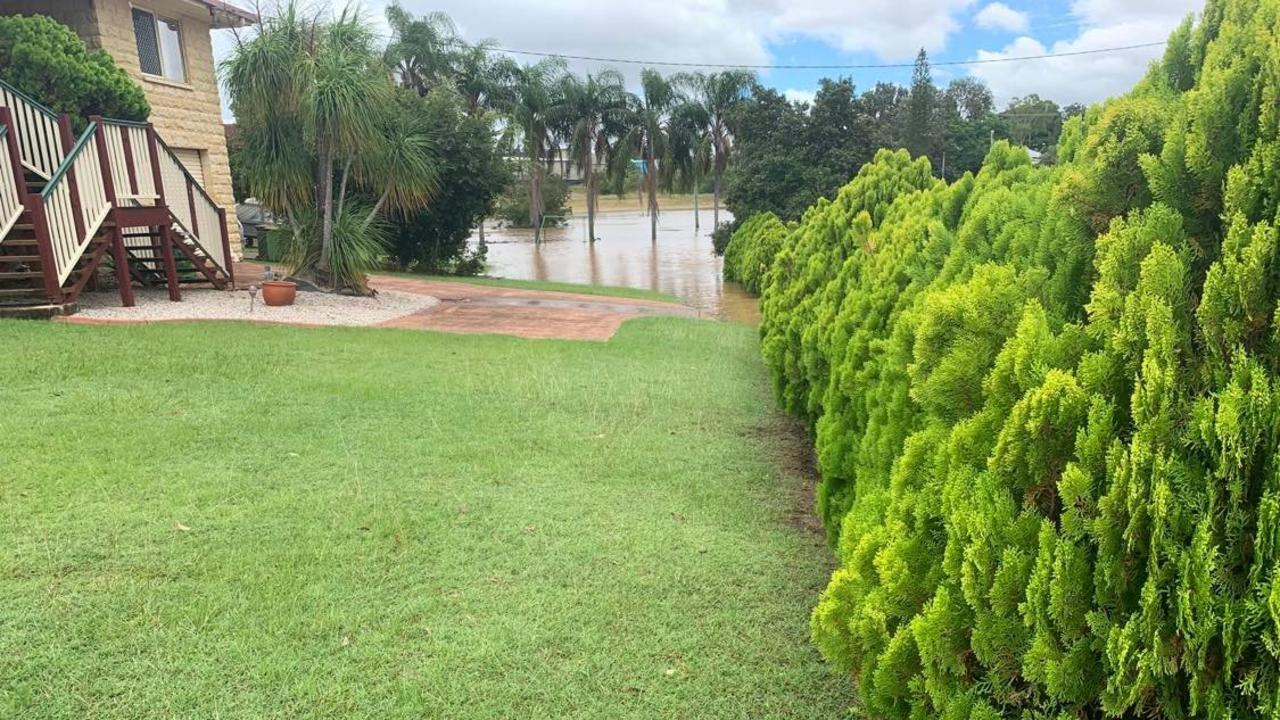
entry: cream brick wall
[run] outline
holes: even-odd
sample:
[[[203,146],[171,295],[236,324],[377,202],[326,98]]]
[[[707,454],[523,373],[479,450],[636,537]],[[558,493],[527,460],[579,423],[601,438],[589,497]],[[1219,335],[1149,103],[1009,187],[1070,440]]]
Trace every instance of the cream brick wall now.
[[[159,134],[171,147],[196,149],[202,151],[204,186],[214,201],[227,211],[229,236],[233,255],[240,256],[239,227],[235,221],[234,202],[210,33],[212,21],[208,9],[191,0],[67,0],[0,0],[0,14],[42,14],[50,16],[74,29],[91,49],[104,48],[143,88],[152,108],[150,119]],[[140,68],[130,8],[135,6],[180,22],[186,62],[187,84],[178,84],[143,75]]]

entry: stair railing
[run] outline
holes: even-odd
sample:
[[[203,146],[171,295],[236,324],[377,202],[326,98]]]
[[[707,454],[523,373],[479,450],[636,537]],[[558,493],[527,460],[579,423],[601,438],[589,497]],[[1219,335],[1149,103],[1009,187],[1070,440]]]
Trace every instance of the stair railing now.
[[[171,212],[178,230],[202,248],[206,255],[230,277],[232,272],[229,245],[225,222],[225,214],[192,176],[170,148],[152,130],[152,136],[156,139],[158,173],[161,179],[162,195]]]
[[[110,213],[112,206],[107,190],[109,168],[104,166],[103,160],[94,143],[101,126],[96,122],[91,122],[72,146],[66,158],[52,174],[39,196],[41,201],[32,209],[37,233],[47,235],[40,240],[49,247],[57,288],[64,283]]]
[[[100,123],[111,167],[117,199],[121,205],[155,205],[159,198],[157,186],[149,156],[149,127],[147,123],[95,117],[91,119]]]
[[[8,132],[10,119],[7,109],[0,108],[0,242],[1,244],[24,212],[23,197],[26,189],[18,184],[22,179],[20,160],[17,155],[16,138]]]
[[[58,115],[52,110],[0,80],[0,106],[10,109],[13,122],[11,129],[17,137],[22,165],[46,180],[50,179],[66,156],[58,121]]]

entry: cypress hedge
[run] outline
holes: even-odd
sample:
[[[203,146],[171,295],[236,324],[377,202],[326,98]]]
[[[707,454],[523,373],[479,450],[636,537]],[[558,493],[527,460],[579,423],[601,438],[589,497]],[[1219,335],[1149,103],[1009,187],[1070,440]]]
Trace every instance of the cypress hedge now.
[[[779,229],[774,218],[743,223],[743,251],[768,233],[777,250],[761,277],[751,262],[725,261],[732,275],[761,283],[762,349],[781,403],[812,428],[822,477],[817,502],[840,563],[811,618],[814,642],[857,686],[861,714],[876,718],[1280,718],[1280,307],[1280,0],[1210,0],[1197,23],[1189,19],[1173,33],[1163,58],[1133,90],[1066,122],[1054,167],[1035,167],[1024,149],[997,142],[980,171],[949,184],[931,177],[929,160],[884,150],[835,196],[810,208],[796,227]]]

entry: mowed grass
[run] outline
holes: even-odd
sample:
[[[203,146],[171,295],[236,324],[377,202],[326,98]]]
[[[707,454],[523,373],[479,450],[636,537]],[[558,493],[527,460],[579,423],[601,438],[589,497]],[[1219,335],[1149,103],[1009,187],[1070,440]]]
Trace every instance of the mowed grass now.
[[[18,322],[0,323],[6,361],[0,403],[0,718],[818,718],[844,715],[848,683],[823,664],[808,641],[807,615],[830,570],[824,541],[795,521],[811,500],[803,479],[779,461],[799,440],[779,428],[751,328],[661,317],[630,321],[610,343],[580,343],[368,329],[310,329],[230,324],[94,327]]]

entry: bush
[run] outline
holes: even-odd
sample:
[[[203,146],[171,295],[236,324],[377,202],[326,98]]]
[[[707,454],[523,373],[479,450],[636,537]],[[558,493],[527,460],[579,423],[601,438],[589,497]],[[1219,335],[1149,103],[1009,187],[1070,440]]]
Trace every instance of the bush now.
[[[530,228],[530,205],[528,171],[528,163],[515,177],[498,199],[495,212],[495,216],[513,227]],[[554,225],[563,223],[563,216],[568,214],[567,203],[569,195],[569,187],[563,178],[541,166],[537,166],[531,170],[542,174],[542,189],[545,224]]]
[[[1270,718],[1280,715],[1280,322],[1280,227],[1280,71],[1280,0],[1210,0],[1200,25],[1175,32],[1165,57],[1133,91],[1066,122],[1054,168],[1034,168],[1024,150],[996,143],[979,172],[948,184],[930,178],[928,160],[883,151],[830,201],[820,200],[785,238],[766,277],[761,300],[763,352],[782,403],[813,426],[822,477],[818,503],[840,563],[812,616],[813,638],[826,657],[853,676],[867,718]]]
[[[119,119],[144,121],[150,113],[149,104],[137,83],[102,50],[88,52],[80,38],[69,28],[43,15],[0,17],[0,78],[57,112],[66,113],[80,124],[85,116],[96,114]]]
[[[726,279],[739,282],[750,292],[758,294],[765,279],[765,273],[772,264],[776,253],[785,240],[788,229],[774,214],[766,212],[755,215],[745,221],[732,235],[724,251],[724,275]],[[722,228],[717,228],[717,234]]]
[[[468,115],[455,94],[443,91],[433,91],[426,97],[405,99],[431,132],[432,142],[439,164],[439,185],[427,207],[394,218],[392,236],[396,263],[401,269],[424,273],[474,275],[484,271],[485,248],[469,249],[468,240],[476,226],[493,212],[498,195],[511,184],[511,175],[493,140],[492,117]]]

